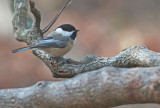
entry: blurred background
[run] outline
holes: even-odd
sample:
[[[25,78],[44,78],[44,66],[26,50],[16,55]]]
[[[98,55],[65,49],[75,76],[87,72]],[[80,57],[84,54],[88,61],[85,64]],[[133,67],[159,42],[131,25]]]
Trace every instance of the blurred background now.
[[[155,51],[160,52],[160,14],[160,0],[73,0],[72,4],[67,7],[63,12],[57,21],[48,33],[55,29],[58,26],[62,24],[68,23],[73,25],[80,30],[76,44],[74,47],[66,56],[76,60],[83,58],[86,54],[93,54],[99,56],[108,57],[113,56],[118,53],[122,50],[131,46],[136,45],[146,45],[150,49]],[[13,88],[30,86],[38,81],[43,80],[63,80],[53,78],[50,71],[43,63],[43,62],[33,55],[31,51],[26,51],[14,54],[11,53],[11,50],[17,48],[22,47],[26,45],[25,43],[19,42],[14,39],[14,34],[12,28],[12,15],[9,4],[7,0],[3,1],[1,0],[0,3],[0,50],[0,88]],[[42,19],[41,28],[44,28],[57,13],[66,1],[64,0],[35,0],[37,8],[41,11]],[[118,108],[151,108],[149,107],[159,108],[160,106],[147,104],[148,105],[135,105],[131,106],[115,107]]]

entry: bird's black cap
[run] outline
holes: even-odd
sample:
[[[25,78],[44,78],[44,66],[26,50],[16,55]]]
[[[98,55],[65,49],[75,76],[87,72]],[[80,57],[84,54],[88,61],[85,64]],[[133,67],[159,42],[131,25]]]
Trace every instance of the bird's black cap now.
[[[74,26],[70,24],[64,24],[56,28],[62,28],[62,30],[69,31],[69,32],[75,30],[76,30]]]

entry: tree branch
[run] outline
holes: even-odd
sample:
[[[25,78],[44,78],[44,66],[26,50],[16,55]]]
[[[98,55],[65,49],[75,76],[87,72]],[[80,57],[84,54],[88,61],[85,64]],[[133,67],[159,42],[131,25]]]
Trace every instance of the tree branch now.
[[[149,103],[160,103],[160,67],[140,68],[121,68],[107,67],[98,70],[85,73],[77,76],[73,78],[62,81],[56,82],[39,82],[32,86],[24,88],[14,89],[8,89],[0,90],[0,96],[1,100],[0,102],[0,106],[5,106],[6,108],[10,107],[37,108],[60,108],[58,107],[65,108],[104,108],[122,105],[126,104]]]
[[[38,25],[38,20],[40,24],[40,20],[36,19],[36,22],[33,22],[32,27],[30,28],[27,27],[27,15],[28,5],[28,1],[26,0],[14,0],[14,6],[13,19],[12,24],[13,22],[13,29],[15,33],[15,37],[18,41],[27,42],[25,43],[30,44],[42,38],[43,37],[41,32],[40,28],[37,29],[36,25]],[[39,18],[40,16],[40,11],[37,15],[36,12],[38,12],[38,10],[36,11],[32,11],[32,13],[33,13],[35,17],[41,19]],[[30,2],[31,8],[35,9],[32,4],[35,2]],[[39,17],[38,15],[39,13]]]
[[[53,77],[68,78],[72,77],[77,74],[86,72],[99,69],[103,67],[109,66],[120,67],[144,67],[159,66],[160,64],[160,53],[159,53],[149,50],[144,46],[140,46],[142,45],[138,46],[133,46],[120,52],[120,53],[112,57],[106,58],[105,57],[89,56],[84,57],[81,61],[76,61],[69,59],[68,59],[61,57],[52,57],[43,53],[40,51],[35,51],[37,56],[49,67],[52,72]]]
[[[27,25],[26,23],[27,19],[27,11],[28,9],[27,0],[14,0],[14,4],[13,7],[14,5],[13,18],[13,22],[12,20],[13,25],[13,29],[15,33],[15,38],[19,41],[24,41],[26,40],[26,36],[22,34],[25,34],[23,33],[28,34]]]

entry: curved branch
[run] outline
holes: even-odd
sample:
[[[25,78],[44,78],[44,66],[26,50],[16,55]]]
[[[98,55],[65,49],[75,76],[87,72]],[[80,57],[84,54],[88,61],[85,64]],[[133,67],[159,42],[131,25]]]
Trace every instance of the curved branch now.
[[[32,27],[30,28],[27,27],[27,16],[28,4],[28,0],[14,0],[14,5],[13,3],[14,7],[13,18],[12,24],[13,22],[13,28],[15,33],[15,37],[18,41],[22,41],[28,43],[26,44],[30,44],[38,40],[43,37],[41,32],[40,28],[35,27],[35,24],[37,24],[37,27],[40,22],[40,20],[38,20],[38,18],[40,18],[40,11],[37,15],[38,10],[36,11],[32,11],[32,12],[37,19],[36,19],[36,22],[33,22]],[[35,3],[30,0],[31,9],[35,9],[34,5],[33,4]],[[39,16],[38,15],[39,13]]]
[[[40,11],[35,8],[35,2],[31,0],[29,0],[30,8],[30,9],[34,16],[36,21],[35,22],[34,27],[36,27],[40,29],[41,17]]]
[[[39,57],[50,69],[52,71],[52,75],[55,77],[65,78],[69,78],[72,77],[77,74],[86,72],[102,68],[103,67],[109,66],[120,67],[146,67],[159,66],[160,64],[160,53],[149,50],[144,46],[138,45],[140,46],[133,46],[122,51],[118,54],[112,57],[106,58],[105,57],[89,56],[84,57],[81,61],[76,61],[69,59],[68,59],[61,57],[52,57],[47,54],[44,53],[44,52],[36,50],[33,52],[37,52],[34,54]]]
[[[0,106],[10,107],[37,108],[60,108],[58,107],[65,108],[104,108],[122,105],[126,104],[149,103],[160,103],[160,97],[159,99],[160,93],[160,67],[140,68],[121,68],[107,67],[94,71],[85,73],[77,76],[73,78],[62,81],[56,82],[46,82],[42,81],[32,86],[24,88],[14,89],[8,89],[0,90],[0,99],[6,102],[0,101]]]

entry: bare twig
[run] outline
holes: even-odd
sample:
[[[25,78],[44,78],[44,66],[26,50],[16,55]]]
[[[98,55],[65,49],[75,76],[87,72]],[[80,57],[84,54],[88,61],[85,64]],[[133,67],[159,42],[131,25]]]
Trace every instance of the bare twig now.
[[[42,34],[46,33],[52,26],[56,21],[65,8],[67,6],[72,2],[69,0],[67,0],[67,1],[60,11],[58,13],[48,25],[42,30]]]

